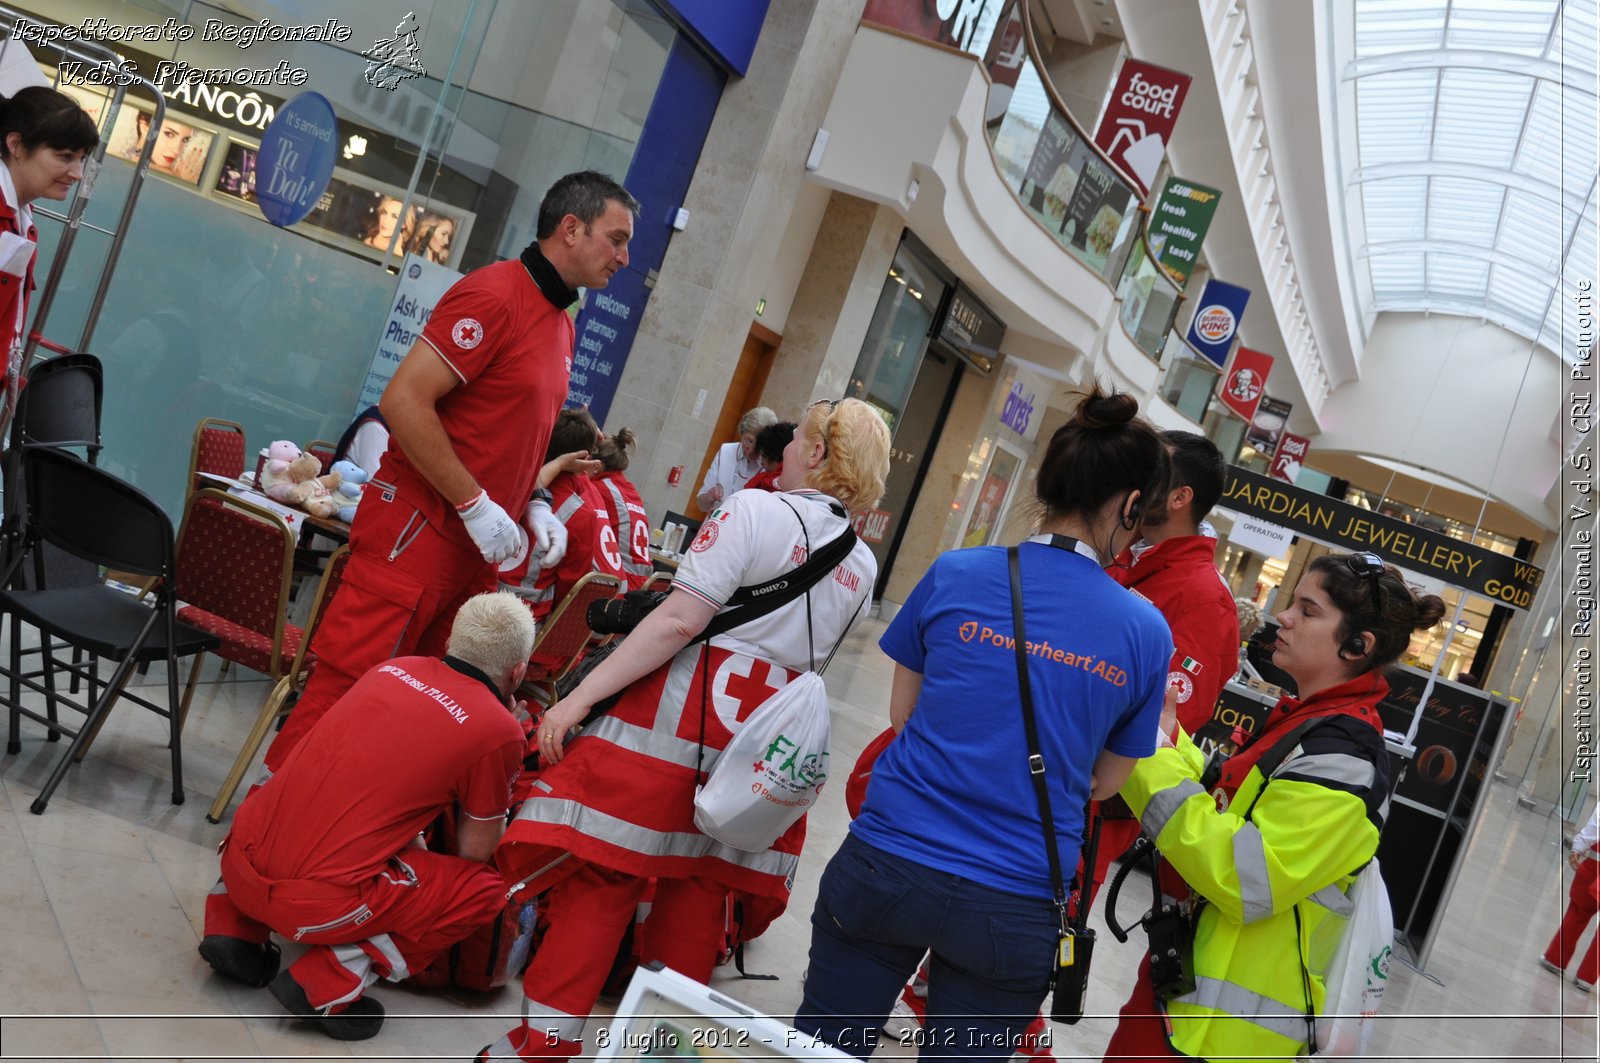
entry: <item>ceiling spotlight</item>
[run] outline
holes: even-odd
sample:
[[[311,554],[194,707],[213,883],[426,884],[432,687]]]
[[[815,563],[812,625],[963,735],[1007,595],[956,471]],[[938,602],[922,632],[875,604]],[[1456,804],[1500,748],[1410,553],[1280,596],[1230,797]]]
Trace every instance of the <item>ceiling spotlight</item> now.
[[[1116,24],[1114,19],[1109,17],[1100,19],[1100,24],[1105,27],[1112,27]]]

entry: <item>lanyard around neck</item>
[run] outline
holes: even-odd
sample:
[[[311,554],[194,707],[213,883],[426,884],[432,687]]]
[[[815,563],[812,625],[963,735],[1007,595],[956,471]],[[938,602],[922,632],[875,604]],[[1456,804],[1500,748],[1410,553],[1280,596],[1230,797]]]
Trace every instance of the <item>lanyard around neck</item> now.
[[[1098,552],[1091,546],[1072,537],[1053,533],[1040,533],[1031,537],[1026,541],[1038,543],[1055,548],[1077,553],[1091,560],[1098,566],[1104,567]]]

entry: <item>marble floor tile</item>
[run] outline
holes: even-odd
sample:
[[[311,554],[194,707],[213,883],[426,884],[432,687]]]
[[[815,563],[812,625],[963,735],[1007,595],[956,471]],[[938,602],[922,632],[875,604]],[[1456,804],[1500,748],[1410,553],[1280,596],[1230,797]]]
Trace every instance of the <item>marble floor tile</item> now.
[[[0,889],[9,913],[0,936],[0,1053],[10,1058],[157,1059],[465,1058],[516,1022],[521,994],[512,986],[491,994],[427,993],[381,984],[372,990],[390,1012],[385,1030],[371,1042],[344,1044],[285,1014],[268,992],[236,986],[214,975],[195,952],[202,930],[204,896],[216,875],[216,848],[228,828],[207,823],[203,815],[270,686],[259,675],[234,667],[225,675],[206,665],[184,736],[186,804],[172,806],[164,722],[134,705],[118,707],[83,764],[73,767],[42,817],[28,808],[64,746],[44,742],[43,726],[24,722],[22,753],[0,758]],[[1536,959],[1562,916],[1570,874],[1563,868],[1561,824],[1516,805],[1511,787],[1491,785],[1484,818],[1473,839],[1423,973],[1396,962],[1369,1059],[1518,1060],[1597,1059],[1597,1002],[1538,966]],[[748,971],[779,976],[775,981],[744,980],[729,966],[716,970],[713,989],[786,1020],[800,999],[817,881],[847,828],[842,781],[826,788],[810,827],[789,911],[745,951]],[[826,677],[833,710],[833,761],[838,780],[886,723],[892,666],[876,647],[884,623],[864,618],[846,639]],[[1084,1021],[1053,1028],[1054,1054],[1062,1060],[1099,1060],[1138,967],[1141,931],[1128,946],[1114,943],[1100,902],[1090,918],[1100,935]],[[165,697],[164,673],[159,665],[133,684],[159,701]],[[1122,901],[1125,920],[1142,910],[1143,879],[1133,878]],[[887,1041],[878,1058],[908,1059],[915,1051]],[[603,1005],[589,1025],[591,1039],[613,1010]]]

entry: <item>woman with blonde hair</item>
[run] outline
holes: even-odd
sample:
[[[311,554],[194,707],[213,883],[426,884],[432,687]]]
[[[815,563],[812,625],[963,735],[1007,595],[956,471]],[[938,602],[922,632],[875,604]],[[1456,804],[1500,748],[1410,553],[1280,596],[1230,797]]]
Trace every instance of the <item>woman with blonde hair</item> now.
[[[641,957],[706,982],[716,961],[728,892],[738,891],[751,900],[745,925],[762,925],[782,912],[804,839],[803,818],[760,853],[733,848],[698,831],[692,818],[695,789],[750,714],[791,680],[824,662],[871,596],[877,564],[863,541],[803,596],[699,643],[694,641],[741,587],[760,585],[794,571],[804,558],[850,533],[850,518],[880,500],[888,468],[889,432],[880,415],[864,402],[848,399],[812,404],[786,450],[779,492],[741,491],[722,500],[690,546],[669,596],[569,695],[546,712],[536,734],[543,769],[497,851],[497,863],[510,882],[526,881],[527,893],[545,891],[549,928],[524,977],[523,1023],[478,1054],[479,1060],[562,1059],[577,1054],[581,1032],[649,879],[657,880],[650,915],[641,928]],[[613,698],[616,702],[569,740],[568,732]]]

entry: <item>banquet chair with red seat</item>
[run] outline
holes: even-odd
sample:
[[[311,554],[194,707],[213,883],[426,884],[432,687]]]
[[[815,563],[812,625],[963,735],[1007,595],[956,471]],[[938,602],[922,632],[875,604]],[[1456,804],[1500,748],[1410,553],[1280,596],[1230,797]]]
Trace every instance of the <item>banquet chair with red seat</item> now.
[[[305,650],[296,656],[261,707],[256,719],[207,814],[207,819],[214,824],[220,821],[245,774],[265,740],[275,720],[288,713],[307,682],[315,657],[310,648],[317,629],[340,583],[350,552],[349,544],[343,544],[332,553],[324,569],[300,644]]]
[[[546,706],[555,700],[556,685],[581,659],[585,651],[603,639],[589,628],[586,611],[592,602],[619,596],[623,588],[622,578],[613,574],[590,572],[581,577],[539,626],[523,688]]]
[[[243,426],[235,422],[214,418],[204,418],[197,424],[191,449],[187,490],[191,492],[205,485],[207,481],[200,473],[235,481],[244,471],[247,451]]]

